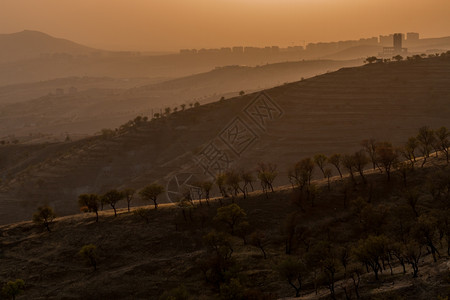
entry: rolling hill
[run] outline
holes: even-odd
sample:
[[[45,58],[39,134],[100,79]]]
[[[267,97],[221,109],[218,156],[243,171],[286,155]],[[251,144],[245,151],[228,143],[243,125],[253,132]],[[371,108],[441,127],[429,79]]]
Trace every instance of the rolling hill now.
[[[198,101],[203,104],[216,101],[223,96],[228,97],[237,95],[240,90],[248,92],[259,90],[317,75],[344,67],[360,65],[360,60],[342,61],[318,60],[270,64],[258,67],[231,66],[220,68],[207,72],[171,80],[140,78],[121,79],[105,78],[74,77],[34,83],[0,87],[0,138],[7,135],[24,136],[42,133],[65,137],[68,134],[92,134],[104,128],[114,128],[139,115],[150,115],[166,108],[192,103]]]
[[[21,32],[9,34],[0,34],[0,64],[3,63],[42,57],[43,56],[51,56],[56,54],[79,55],[89,55],[96,53],[107,52],[105,51],[84,46],[68,40],[60,38],[56,38],[38,31],[25,30]]]
[[[190,175],[204,177],[203,173],[215,173],[213,165],[206,155],[214,151],[222,156],[221,166],[253,170],[258,162],[270,162],[278,165],[280,185],[287,183],[286,170],[301,158],[322,152],[327,155],[334,153],[348,153],[357,149],[360,141],[367,138],[386,139],[397,145],[403,144],[406,138],[416,134],[418,128],[424,125],[433,127],[449,126],[450,62],[448,55],[410,62],[365,65],[361,67],[345,68],[335,72],[265,90],[263,94],[250,94],[177,112],[165,117],[124,127],[113,136],[106,135],[73,142],[32,145],[12,145],[0,146],[0,175],[2,179],[0,198],[0,220],[4,223],[28,219],[37,206],[47,202],[62,215],[77,212],[77,196],[82,193],[103,193],[112,188],[132,187],[139,189],[151,182],[158,181],[165,186],[169,192],[177,192],[176,180],[180,182]],[[237,141],[236,133],[244,133]],[[168,192],[166,201],[173,200]]]

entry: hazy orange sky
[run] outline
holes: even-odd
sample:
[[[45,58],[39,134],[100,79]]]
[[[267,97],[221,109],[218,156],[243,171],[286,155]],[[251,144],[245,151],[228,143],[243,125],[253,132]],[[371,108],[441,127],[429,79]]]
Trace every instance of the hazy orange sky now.
[[[177,50],[181,48],[194,48],[242,45],[264,46],[269,45],[300,45],[311,42],[352,39],[375,36],[396,32],[419,32],[424,37],[450,36],[450,0],[410,0],[406,1],[380,0],[0,0],[0,33],[12,33],[26,29],[42,31],[51,35],[66,38],[93,47],[115,50]]]

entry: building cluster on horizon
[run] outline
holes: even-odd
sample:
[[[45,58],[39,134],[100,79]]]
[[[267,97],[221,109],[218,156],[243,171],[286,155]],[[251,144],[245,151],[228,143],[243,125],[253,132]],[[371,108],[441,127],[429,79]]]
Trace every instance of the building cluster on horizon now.
[[[262,54],[269,55],[283,53],[300,53],[305,51],[309,52],[330,53],[341,51],[352,47],[363,46],[381,46],[398,50],[398,41],[400,41],[400,48],[405,39],[405,34],[391,34],[389,35],[380,35],[379,37],[363,38],[356,40],[352,40],[333,42],[329,42],[309,43],[305,46],[291,46],[284,48],[277,46],[255,47],[248,47],[240,46],[216,48],[204,49],[181,49],[179,53],[182,55],[205,55],[209,54],[232,55],[238,55],[249,54],[247,55]],[[411,42],[419,41],[419,33],[410,32],[406,34],[406,41]]]
[[[235,47],[227,47],[206,49],[204,48],[198,50],[196,49],[181,49],[179,53],[183,55],[202,54],[238,54],[236,55],[243,54],[273,54],[283,52],[300,52],[304,50],[304,46],[290,46],[286,48],[281,48],[277,46],[255,47],[233,46]]]
[[[398,55],[407,54],[408,51],[407,48],[403,48],[403,42],[405,39],[405,35],[401,33],[396,33],[394,34],[389,36],[389,40],[393,45],[394,46],[387,47],[383,47],[383,51],[380,55],[390,57]],[[411,39],[418,40],[419,38],[418,34],[408,33],[407,35],[408,41],[411,37]]]

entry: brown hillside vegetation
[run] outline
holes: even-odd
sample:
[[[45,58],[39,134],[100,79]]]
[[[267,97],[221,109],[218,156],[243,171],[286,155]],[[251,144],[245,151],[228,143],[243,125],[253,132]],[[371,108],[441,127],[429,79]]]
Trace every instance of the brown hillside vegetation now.
[[[345,68],[335,72],[266,90],[265,94],[270,97],[275,114],[263,118],[264,123],[253,114],[260,103],[253,93],[227,100],[178,111],[150,121],[139,119],[111,132],[105,131],[104,135],[79,141],[54,144],[0,146],[0,175],[2,179],[0,187],[0,221],[4,223],[28,219],[37,207],[47,203],[61,215],[78,212],[76,200],[81,193],[104,193],[112,188],[122,189],[128,187],[139,189],[152,182],[158,181],[171,192],[173,179],[193,174],[201,179],[204,171],[199,165],[198,160],[212,142],[229,156],[229,167],[240,168],[253,171],[259,162],[276,164],[279,174],[274,185],[287,184],[287,171],[296,161],[320,152],[328,156],[334,153],[352,153],[363,139],[389,140],[395,145],[404,145],[406,137],[415,135],[419,127],[427,125],[434,129],[443,126],[449,127],[450,63],[448,56],[444,56],[404,61],[397,63],[379,63],[353,68]],[[240,147],[235,153],[226,146],[227,136],[232,128],[245,129],[248,135],[243,139],[250,144],[231,145]]]
[[[24,222],[0,227],[0,284],[18,278],[25,280],[25,288],[19,299],[189,299],[169,297],[176,294],[190,295],[190,299],[272,299],[292,297],[296,294],[285,278],[290,278],[295,286],[299,286],[297,279],[302,283],[299,294],[303,299],[357,299],[357,292],[361,299],[441,299],[450,294],[450,272],[449,197],[450,173],[444,156],[437,158],[432,155],[422,169],[420,158],[408,175],[406,189],[400,172],[394,173],[390,181],[378,171],[365,172],[366,185],[358,175],[356,184],[351,183],[349,177],[343,180],[334,177],[329,191],[325,180],[311,182],[315,187],[315,198],[313,202],[299,188],[277,191],[267,196],[256,192],[245,199],[241,196],[206,202],[186,202],[182,205],[165,205],[155,210],[151,208],[140,208],[133,212],[119,211],[117,218],[111,211],[100,212],[98,224],[93,213],[59,218],[50,224],[50,233],[43,225]],[[359,247],[363,242],[375,238],[381,239],[384,247],[377,249],[378,279],[374,276],[371,266],[372,253],[369,248],[366,256],[360,257]],[[411,207],[407,191],[418,193],[418,201]],[[414,256],[419,256],[415,265],[419,270],[415,279],[410,262]],[[226,223],[233,207],[234,229]],[[433,246],[437,252],[435,262],[432,254],[433,250]],[[148,219],[140,218],[145,214]]]

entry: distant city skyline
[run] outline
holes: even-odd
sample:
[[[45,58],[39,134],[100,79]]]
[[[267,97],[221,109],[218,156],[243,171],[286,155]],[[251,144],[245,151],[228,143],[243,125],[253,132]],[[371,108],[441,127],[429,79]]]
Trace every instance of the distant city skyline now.
[[[350,40],[374,37],[400,32],[419,32],[423,38],[450,36],[450,0],[431,0],[427,1],[411,0],[406,3],[401,3],[384,0],[367,0],[362,2],[353,0],[216,0],[154,0],[150,1],[132,0],[122,1],[92,0],[39,0],[2,0],[0,7],[0,33],[12,33],[27,29],[41,31],[56,37],[68,39],[84,45],[107,50],[136,51],[170,51],[177,52],[181,49],[198,48],[215,48],[239,46],[248,46],[261,47],[274,45],[284,47],[311,43]]]

